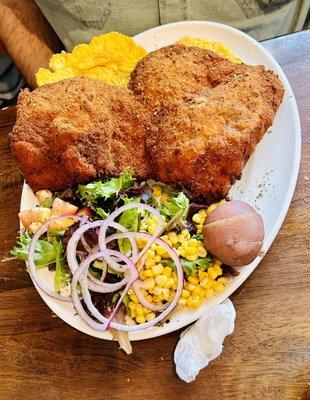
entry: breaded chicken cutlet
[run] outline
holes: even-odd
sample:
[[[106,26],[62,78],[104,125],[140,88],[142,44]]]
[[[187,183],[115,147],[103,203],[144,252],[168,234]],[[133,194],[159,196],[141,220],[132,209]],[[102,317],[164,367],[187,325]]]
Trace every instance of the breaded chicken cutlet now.
[[[263,67],[254,67],[249,74],[248,68],[229,79],[225,82],[184,104],[170,115],[164,118],[160,124],[158,132],[153,132],[147,139],[147,147],[153,163],[154,178],[167,183],[179,183],[189,191],[194,198],[206,199],[211,202],[225,197],[234,181],[239,177],[248,159],[268,128],[272,123],[276,112],[282,100],[283,89],[281,84],[274,74],[269,71],[265,71]]]
[[[20,164],[21,170],[27,182],[34,191],[45,188],[54,189],[60,189],[76,183],[86,182],[101,174],[118,175],[126,169],[130,168],[135,176],[142,179],[148,177],[150,173],[145,141],[149,123],[148,118],[143,106],[139,103],[127,89],[107,84],[101,81],[81,77],[67,79],[56,83],[43,86],[31,92],[24,90],[19,96],[17,112],[17,119],[11,137],[13,151]]]
[[[175,107],[177,101],[183,101],[187,99],[189,95],[197,95],[202,94],[208,89],[216,86],[233,73],[238,65],[233,63],[211,51],[196,47],[190,47],[179,44],[174,44],[157,50],[150,53],[139,61],[131,75],[129,87],[135,94],[140,101],[154,111],[158,111],[167,112],[170,107]]]
[[[170,184],[179,184],[189,191],[193,199],[201,199],[211,202],[225,197],[234,181],[239,177],[246,162],[273,120],[284,94],[283,86],[277,76],[263,67],[235,64],[207,50],[177,44],[154,51],[140,61],[133,72],[129,86],[132,91],[85,78],[72,78],[39,88],[31,93],[24,91],[19,98],[17,121],[12,134],[12,146],[26,180],[35,191],[42,188],[57,189],[94,179],[98,175],[118,175],[129,167],[138,179],[153,178]]]
[[[283,98],[284,92],[283,86],[275,74],[261,66],[253,66],[242,64],[234,64],[210,51],[178,45],[172,45],[150,53],[138,63],[131,77],[130,86],[139,100],[146,104],[158,117],[158,129],[151,132],[147,139],[147,146],[153,165],[154,178],[167,183],[180,184],[190,192],[193,198],[206,200],[211,202],[225,197],[234,181],[240,177],[242,170],[257,144],[272,123],[276,112]]]

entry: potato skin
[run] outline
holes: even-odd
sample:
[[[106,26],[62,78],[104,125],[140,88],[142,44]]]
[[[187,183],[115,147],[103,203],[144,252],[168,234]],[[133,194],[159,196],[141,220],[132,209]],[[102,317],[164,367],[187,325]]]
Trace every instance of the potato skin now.
[[[237,267],[247,265],[253,261],[257,256],[262,246],[264,238],[264,226],[262,217],[248,204],[242,201],[234,200],[218,207],[212,212],[206,218],[203,230],[204,245],[209,252],[225,264]]]

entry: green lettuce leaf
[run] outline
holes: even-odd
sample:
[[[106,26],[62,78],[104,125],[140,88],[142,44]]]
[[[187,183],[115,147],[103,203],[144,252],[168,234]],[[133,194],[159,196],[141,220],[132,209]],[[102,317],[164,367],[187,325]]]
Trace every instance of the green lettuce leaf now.
[[[179,192],[177,196],[173,197],[171,201],[166,203],[159,207],[159,212],[165,217],[170,220],[171,219],[178,214],[182,219],[186,218],[189,206],[189,200],[183,192]]]
[[[106,200],[112,197],[117,195],[120,191],[129,187],[133,184],[134,180],[131,172],[126,171],[118,178],[113,178],[105,182],[99,181],[94,182],[84,185],[79,185],[77,190],[79,195],[85,202],[91,206],[96,207],[98,200]]]
[[[205,270],[209,268],[212,264],[212,260],[210,256],[207,256],[203,258],[199,258],[195,261],[189,261],[183,258],[181,258],[181,263],[184,271],[187,276],[193,273],[198,269],[202,269]]]
[[[123,212],[118,222],[130,231],[138,231],[139,227],[139,213],[137,209],[136,208],[132,208],[127,210]],[[127,239],[119,239],[118,242],[119,248],[122,253],[125,254],[131,249],[131,245],[129,240]],[[128,204],[134,202],[140,202],[140,198],[126,198],[126,197],[123,199],[125,204]]]
[[[69,283],[70,279],[70,277],[65,268],[64,254],[64,250],[63,245],[61,242],[62,241],[54,240],[53,245],[55,253],[55,262],[56,268],[54,278],[54,288],[56,292],[60,292],[61,288]]]
[[[41,268],[46,266],[55,262],[56,256],[55,250],[53,244],[45,240],[41,239],[37,242],[34,255],[34,260],[37,268]],[[31,238],[27,232],[21,234],[18,243],[18,245],[13,248],[10,253],[19,259],[26,261],[28,260],[28,254]]]
[[[109,214],[100,207],[99,207],[97,208],[96,209],[96,214],[102,218],[100,219],[105,219],[107,218]]]

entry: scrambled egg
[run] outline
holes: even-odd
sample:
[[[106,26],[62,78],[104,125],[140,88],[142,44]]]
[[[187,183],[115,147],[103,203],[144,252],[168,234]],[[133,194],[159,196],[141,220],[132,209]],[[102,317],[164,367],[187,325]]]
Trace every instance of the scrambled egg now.
[[[130,74],[135,67],[138,61],[147,54],[146,50],[142,47],[136,44],[133,39],[129,37],[116,32],[109,33],[100,35],[93,38],[89,44],[81,44],[74,47],[71,53],[63,51],[59,54],[54,54],[51,58],[49,65],[50,70],[45,68],[40,68],[36,75],[37,86],[41,86],[48,83],[53,83],[63,79],[78,76],[84,76],[105,81],[109,83],[121,86],[126,86],[130,78]]]
[[[48,83],[53,83],[63,79],[78,76],[84,76],[105,81],[112,84],[120,86],[127,86],[132,71],[135,67],[138,61],[147,54],[145,49],[137,44],[132,38],[116,32],[112,32],[93,37],[89,44],[81,44],[74,47],[71,53],[63,51],[58,54],[54,54],[51,58],[49,64],[50,69],[40,68],[36,75],[37,86],[41,86]],[[233,62],[238,63],[242,63],[241,59],[235,56],[229,47],[221,43],[210,41],[203,39],[196,39],[186,36],[177,42],[187,46],[195,46],[211,50]]]
[[[197,38],[195,39],[188,36],[186,36],[182,38],[176,43],[179,43],[188,46],[194,46],[213,51],[223,57],[229,60],[234,63],[242,63],[242,60],[236,56],[234,54],[229,47],[219,42],[216,42]]]

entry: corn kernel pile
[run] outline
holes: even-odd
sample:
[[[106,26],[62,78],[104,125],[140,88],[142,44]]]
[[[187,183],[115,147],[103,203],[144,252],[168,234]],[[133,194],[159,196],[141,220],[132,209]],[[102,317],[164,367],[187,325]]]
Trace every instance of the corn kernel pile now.
[[[144,260],[141,260],[136,267],[139,268],[143,262],[144,266],[139,275],[143,285],[141,292],[147,301],[155,305],[160,305],[173,299],[178,283],[178,278],[176,273],[171,267],[166,265],[170,257],[166,250],[161,246],[153,244],[150,249],[146,252]],[[199,308],[205,299],[209,298],[215,293],[220,293],[224,291],[228,281],[226,277],[221,277],[222,273],[221,261],[214,259],[211,266],[206,270],[199,268],[184,279],[184,287],[180,298],[178,304],[182,306],[186,306],[190,308]],[[182,230],[178,235],[175,231],[171,231],[160,237],[174,249],[179,256],[189,261],[194,261],[207,256],[207,252],[203,245],[203,241],[191,236],[188,230]],[[128,307],[129,309],[129,316],[137,323],[142,323],[152,320],[156,316],[154,312],[142,306],[133,290],[131,288],[128,293],[129,299]],[[206,216],[223,202],[213,205],[193,215],[192,220],[197,224],[197,232],[201,233],[203,224]],[[153,234],[156,228],[157,220],[155,216],[151,216],[143,220],[141,229]],[[160,198],[166,195],[159,186],[153,186],[153,196]],[[142,238],[136,238],[138,249],[143,249],[147,241]],[[167,199],[164,197],[163,202]]]

